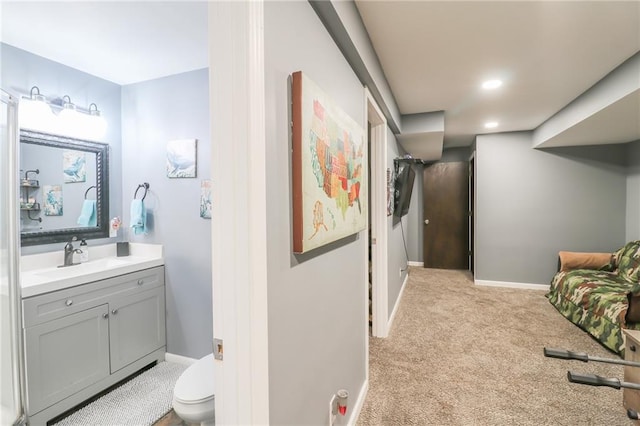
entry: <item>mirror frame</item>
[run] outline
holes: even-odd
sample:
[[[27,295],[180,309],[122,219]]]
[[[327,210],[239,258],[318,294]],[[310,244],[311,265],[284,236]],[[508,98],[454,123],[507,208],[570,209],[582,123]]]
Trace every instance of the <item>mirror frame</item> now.
[[[109,145],[101,143],[27,130],[20,130],[20,143],[26,143],[51,147],[74,150],[92,153],[96,154],[96,199],[97,227],[81,227],[54,229],[35,232],[21,232],[21,246],[28,246],[71,241],[73,237],[81,239],[109,238],[109,182],[108,173],[109,165],[108,161]]]

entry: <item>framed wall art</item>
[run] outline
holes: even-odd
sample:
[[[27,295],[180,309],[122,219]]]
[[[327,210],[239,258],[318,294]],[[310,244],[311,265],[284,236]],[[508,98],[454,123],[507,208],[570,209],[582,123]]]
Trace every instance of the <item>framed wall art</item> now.
[[[167,145],[167,157],[166,161],[167,177],[172,178],[196,178],[196,168],[197,140],[195,139],[170,140]]]
[[[212,188],[212,184],[211,180],[202,180],[201,183],[200,209],[200,217],[206,219],[211,219],[212,205],[212,194],[211,192]]]
[[[70,150],[63,150],[63,167],[64,183],[86,182],[86,165],[85,152]]]
[[[293,197],[293,253],[304,253],[363,230],[367,219],[367,148],[363,128],[338,107],[314,82],[301,72],[292,74],[292,166],[293,180],[292,185]]]
[[[44,212],[45,216],[59,216],[63,215],[63,210],[62,185],[44,185],[43,188],[44,198],[43,202],[44,208]]]

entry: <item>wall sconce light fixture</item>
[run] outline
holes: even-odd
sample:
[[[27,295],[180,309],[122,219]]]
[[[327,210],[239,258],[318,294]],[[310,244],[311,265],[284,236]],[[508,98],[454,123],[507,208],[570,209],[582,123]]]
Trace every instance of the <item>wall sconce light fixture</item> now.
[[[70,96],[66,95],[59,99],[50,101],[42,94],[37,86],[32,86],[29,97],[23,96],[20,103],[19,116],[20,127],[33,130],[79,138],[81,139],[102,140],[105,134],[107,126],[106,120],[102,116],[95,103],[90,104],[88,109],[80,108],[72,102]]]

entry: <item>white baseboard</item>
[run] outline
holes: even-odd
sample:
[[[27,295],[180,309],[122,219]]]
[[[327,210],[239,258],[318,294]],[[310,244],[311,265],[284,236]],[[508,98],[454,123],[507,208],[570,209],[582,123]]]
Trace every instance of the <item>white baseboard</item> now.
[[[165,361],[170,362],[179,363],[177,364],[189,365],[193,364],[198,360],[196,359],[187,357],[175,354],[169,353],[165,353]]]
[[[474,280],[475,285],[484,286],[496,287],[515,288],[519,289],[540,290],[549,290],[550,286],[549,284],[518,283],[514,282],[499,281],[479,280]]]
[[[351,415],[347,424],[350,426],[355,426],[365,402],[366,396],[368,392],[368,385],[369,381],[366,379],[361,388],[360,392],[356,401],[351,410]]]
[[[407,273],[404,280],[400,290],[397,298],[392,312],[389,318],[387,325],[387,335],[390,330],[396,314],[398,309],[399,303],[401,299],[409,277],[409,273]]]
[[[409,262],[408,260],[407,265],[410,266],[424,267],[424,262],[410,261]]]

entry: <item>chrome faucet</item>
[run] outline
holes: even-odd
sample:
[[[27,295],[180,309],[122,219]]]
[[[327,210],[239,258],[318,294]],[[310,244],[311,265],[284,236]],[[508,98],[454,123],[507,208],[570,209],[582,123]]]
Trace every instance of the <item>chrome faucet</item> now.
[[[74,236],[74,239],[73,239],[64,246],[64,264],[59,267],[64,267],[76,265],[79,263],[73,263],[73,257],[74,253],[82,253],[82,250],[74,248],[73,243],[76,239]]]

